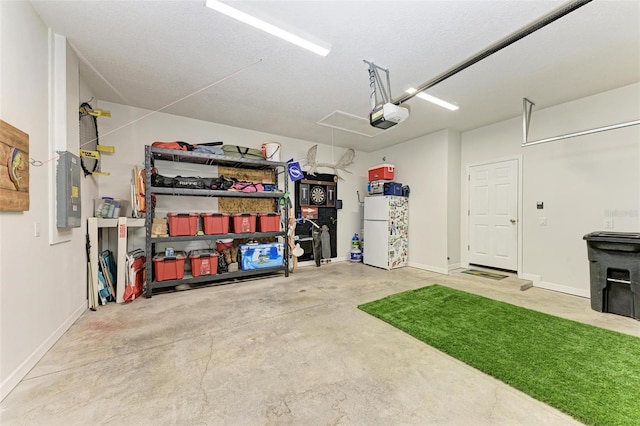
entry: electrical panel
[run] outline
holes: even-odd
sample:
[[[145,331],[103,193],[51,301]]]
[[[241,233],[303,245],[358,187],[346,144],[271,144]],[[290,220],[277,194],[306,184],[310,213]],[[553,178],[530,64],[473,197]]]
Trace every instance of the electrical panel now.
[[[56,205],[57,217],[56,224],[58,228],[76,228],[81,226],[81,200],[80,196],[81,170],[80,161],[79,157],[67,151],[58,151],[59,155],[56,170]]]

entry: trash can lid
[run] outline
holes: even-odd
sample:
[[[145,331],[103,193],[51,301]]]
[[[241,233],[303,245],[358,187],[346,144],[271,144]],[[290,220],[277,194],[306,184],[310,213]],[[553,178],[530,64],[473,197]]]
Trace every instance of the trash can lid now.
[[[640,244],[640,233],[618,232],[613,232],[597,231],[585,235],[582,239],[589,241],[615,242],[626,243],[635,243]]]

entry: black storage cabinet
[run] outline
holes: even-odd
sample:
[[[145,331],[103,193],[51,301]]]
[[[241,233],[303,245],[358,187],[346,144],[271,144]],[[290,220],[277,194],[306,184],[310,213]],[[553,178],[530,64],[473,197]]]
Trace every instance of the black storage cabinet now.
[[[593,310],[626,316],[640,320],[640,233],[598,232],[593,232],[582,237],[587,243],[590,266],[591,296],[591,306]]]

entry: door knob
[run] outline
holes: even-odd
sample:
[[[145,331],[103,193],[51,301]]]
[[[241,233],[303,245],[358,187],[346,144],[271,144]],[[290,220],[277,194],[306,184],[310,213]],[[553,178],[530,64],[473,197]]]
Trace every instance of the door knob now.
[[[516,220],[514,219],[510,219],[510,222],[513,224],[517,223],[516,222]]]

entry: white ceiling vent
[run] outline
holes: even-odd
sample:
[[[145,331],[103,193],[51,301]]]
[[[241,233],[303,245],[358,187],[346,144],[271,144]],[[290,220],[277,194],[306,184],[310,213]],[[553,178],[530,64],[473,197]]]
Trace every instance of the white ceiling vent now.
[[[368,137],[374,137],[384,132],[384,130],[371,126],[369,120],[364,118],[336,110],[317,122],[318,124]]]

